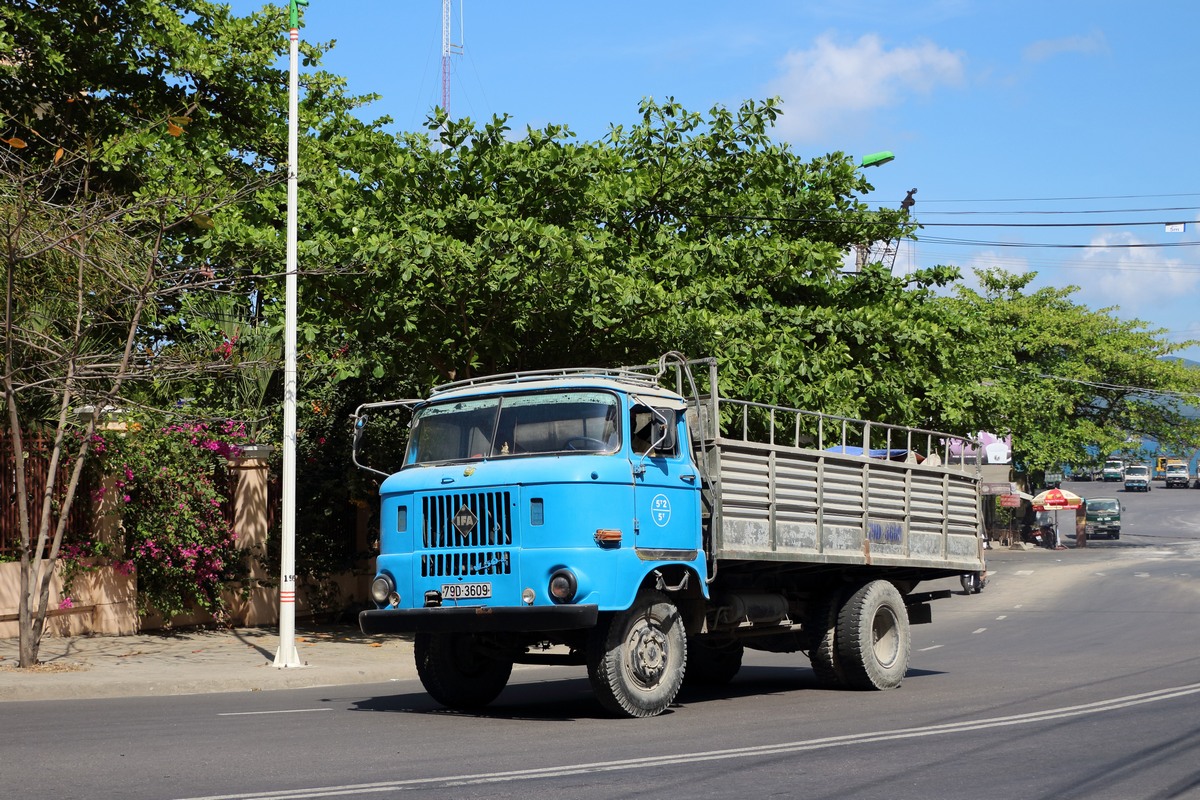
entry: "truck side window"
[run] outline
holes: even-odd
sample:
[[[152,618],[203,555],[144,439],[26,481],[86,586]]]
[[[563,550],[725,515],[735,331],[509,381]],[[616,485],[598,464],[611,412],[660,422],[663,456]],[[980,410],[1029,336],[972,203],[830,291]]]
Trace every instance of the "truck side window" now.
[[[671,409],[658,409],[651,411],[647,406],[637,405],[631,409],[629,430],[632,450],[636,455],[648,454],[652,457],[675,457],[678,453],[676,431],[676,412]],[[651,453],[650,448],[659,437],[663,439]],[[667,420],[665,439],[663,435],[664,428],[662,422],[663,417]]]

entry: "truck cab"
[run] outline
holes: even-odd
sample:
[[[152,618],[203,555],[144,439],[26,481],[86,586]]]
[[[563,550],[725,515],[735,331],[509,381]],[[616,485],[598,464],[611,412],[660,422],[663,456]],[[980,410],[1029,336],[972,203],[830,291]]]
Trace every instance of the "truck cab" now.
[[[1165,484],[1167,488],[1185,488],[1189,485],[1190,477],[1188,466],[1183,463],[1168,463],[1165,468]]]
[[[1124,474],[1125,476],[1124,486],[1126,491],[1140,491],[1147,492],[1152,491],[1150,467],[1143,465],[1132,465],[1125,468]]]
[[[1106,482],[1120,482],[1124,480],[1125,465],[1122,460],[1114,459],[1107,459],[1103,467],[1102,474],[1102,480]]]
[[[1086,535],[1091,536],[1106,536],[1112,539],[1120,539],[1122,504],[1115,498],[1090,498],[1085,502],[1086,523]]]
[[[530,625],[568,628],[593,625],[599,612],[628,608],[641,581],[656,570],[703,588],[707,573],[700,540],[700,487],[680,398],[648,385],[632,393],[628,385],[601,377],[457,386],[438,392],[415,409],[404,466],[381,483],[381,538],[374,595],[381,608],[370,621],[379,632],[420,631],[446,617],[427,613],[431,608],[454,609],[459,615],[474,616],[479,627],[522,628]]]

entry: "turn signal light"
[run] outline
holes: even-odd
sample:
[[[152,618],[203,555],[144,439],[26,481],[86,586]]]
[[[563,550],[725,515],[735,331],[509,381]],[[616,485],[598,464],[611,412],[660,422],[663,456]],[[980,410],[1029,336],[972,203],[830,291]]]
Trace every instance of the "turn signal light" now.
[[[597,529],[595,533],[595,540],[598,544],[605,545],[619,545],[622,540],[622,531],[619,529]]]

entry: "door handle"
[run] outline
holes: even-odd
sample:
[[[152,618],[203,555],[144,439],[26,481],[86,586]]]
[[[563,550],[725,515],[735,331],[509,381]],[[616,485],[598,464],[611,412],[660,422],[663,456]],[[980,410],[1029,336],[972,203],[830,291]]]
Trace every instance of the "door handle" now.
[[[696,474],[683,474],[680,476],[681,480],[691,483],[694,482],[696,478]]]

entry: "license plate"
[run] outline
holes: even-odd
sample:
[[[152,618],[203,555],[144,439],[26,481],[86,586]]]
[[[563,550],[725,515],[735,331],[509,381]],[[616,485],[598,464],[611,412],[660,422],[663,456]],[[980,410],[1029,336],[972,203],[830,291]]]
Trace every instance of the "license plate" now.
[[[484,599],[492,597],[492,585],[488,581],[478,583],[460,583],[442,584],[441,591],[443,600],[459,600]]]

